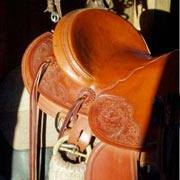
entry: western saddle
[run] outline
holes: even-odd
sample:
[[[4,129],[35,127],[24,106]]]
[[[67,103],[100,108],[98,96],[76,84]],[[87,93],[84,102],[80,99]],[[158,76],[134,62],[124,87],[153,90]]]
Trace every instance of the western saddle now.
[[[147,134],[151,120],[153,104],[155,96],[163,96],[177,91],[178,69],[177,52],[175,51],[156,57],[152,57],[147,45],[139,32],[128,22],[114,13],[105,10],[88,8],[75,10],[67,14],[58,22],[54,31],[45,33],[36,38],[28,47],[24,54],[22,62],[22,73],[24,83],[31,96],[30,126],[30,179],[34,180],[38,179],[37,156],[38,117],[37,106],[44,112],[56,118],[61,117],[62,126],[59,129],[59,141],[64,137],[67,144],[75,145],[78,149],[79,154],[86,152],[87,148],[91,143],[93,138],[100,140],[94,146],[86,162],[85,179],[90,180],[121,179],[125,180],[138,179],[138,162],[142,163],[143,152],[145,152],[144,157],[149,155],[147,152],[157,152],[156,143],[159,139],[159,128],[147,138]],[[152,155],[155,164],[158,168],[158,160]],[[59,146],[65,142],[61,142],[57,148],[60,152]]]

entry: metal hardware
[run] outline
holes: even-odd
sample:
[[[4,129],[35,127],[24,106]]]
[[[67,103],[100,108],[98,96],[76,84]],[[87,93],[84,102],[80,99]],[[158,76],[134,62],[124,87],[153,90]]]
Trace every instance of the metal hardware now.
[[[57,23],[58,22],[60,18],[57,12],[52,12],[50,18],[51,16],[51,20],[55,23]]]
[[[85,159],[85,163],[86,163],[92,150],[90,145],[87,146],[85,151],[87,152],[83,153],[85,152],[80,152],[78,146],[74,144],[70,144],[66,143],[69,137],[68,135],[61,137],[57,142],[54,147],[53,150],[53,155],[55,155],[60,151],[69,153],[79,157],[79,158],[83,158]]]
[[[61,123],[60,123],[62,119],[61,115],[60,117],[60,112],[58,112],[55,118],[55,128],[58,133],[59,133],[61,127]]]

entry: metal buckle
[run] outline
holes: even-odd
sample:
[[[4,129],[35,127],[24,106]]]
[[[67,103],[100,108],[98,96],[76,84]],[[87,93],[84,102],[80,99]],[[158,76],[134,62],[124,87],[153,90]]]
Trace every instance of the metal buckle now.
[[[91,146],[89,145],[86,147],[85,152],[80,152],[78,146],[74,144],[70,144],[66,143],[69,137],[70,136],[66,135],[62,137],[58,140],[53,149],[53,155],[55,155],[60,151],[69,153],[73,155],[78,156],[79,159],[83,158],[85,159],[85,163],[87,163],[89,156],[92,150]]]

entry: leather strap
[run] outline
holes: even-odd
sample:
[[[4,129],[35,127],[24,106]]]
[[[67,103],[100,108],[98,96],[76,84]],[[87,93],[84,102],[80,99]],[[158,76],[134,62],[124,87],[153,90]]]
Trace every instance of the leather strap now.
[[[79,148],[81,152],[83,152],[89,144],[91,139],[92,135],[88,122],[89,121],[85,118],[80,118],[78,117],[78,113],[81,107],[84,102],[88,97],[89,96],[85,94],[76,100],[76,101],[72,106],[66,116],[61,128],[59,132],[59,138],[60,138],[65,134],[69,134],[68,143],[78,145]]]
[[[59,138],[61,138],[64,133],[65,130],[68,124],[68,122],[69,124],[71,120],[74,121],[76,121],[77,117],[77,113],[79,110],[81,106],[86,98],[84,95],[83,97],[79,98],[76,102],[71,108],[68,113],[60,130],[59,133]]]
[[[51,61],[46,61],[42,63],[38,69],[38,70],[33,83],[30,94],[30,118],[29,125],[30,129],[29,130],[30,154],[30,161],[29,159],[30,167],[30,180],[37,180],[38,178],[38,168],[37,155],[38,139],[37,141],[38,133],[38,124],[37,111],[38,93],[38,87],[41,79],[48,66],[50,62]]]

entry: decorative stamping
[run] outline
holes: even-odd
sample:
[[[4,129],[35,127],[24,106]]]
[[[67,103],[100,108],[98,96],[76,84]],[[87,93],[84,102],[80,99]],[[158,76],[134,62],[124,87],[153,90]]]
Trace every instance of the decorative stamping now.
[[[49,92],[51,92],[51,97],[55,102],[59,102],[65,105],[68,100],[68,94],[65,87],[63,85],[59,80],[61,79],[61,76],[62,74],[58,65],[56,61],[54,56],[52,54],[52,38],[48,38],[45,40],[35,49],[33,57],[31,58],[35,59],[30,62],[32,62],[31,66],[34,67],[39,67],[39,66],[42,62],[46,60],[50,60],[50,64],[47,69],[45,75],[44,73],[44,78],[42,78],[40,85],[40,90],[42,90],[44,95],[49,96]],[[34,75],[37,69],[32,68]]]
[[[96,94],[94,90],[90,88],[84,88],[79,92],[78,97],[79,98],[85,96],[86,96],[86,98],[83,104],[86,105],[92,104],[95,100],[96,96]]]
[[[102,96],[97,97],[95,102],[90,111],[90,116],[89,123],[97,137],[101,139],[104,138],[108,141],[114,142],[120,145],[122,144],[128,146],[138,146],[141,144],[142,140],[139,126],[135,120],[133,116],[133,110],[134,112],[132,105],[125,98],[111,95],[102,95]]]
[[[54,59],[52,57],[51,65],[47,70],[47,71],[44,77],[46,78],[42,79],[42,84],[41,89],[42,87],[45,93],[46,91],[51,92],[53,98],[57,101],[61,101],[61,103],[66,103],[64,102],[68,101],[68,94],[65,87],[63,85],[60,81],[61,77],[61,71],[59,71],[59,68],[56,62],[52,60]],[[48,82],[47,80],[48,78]]]

